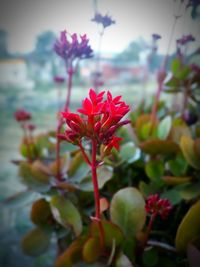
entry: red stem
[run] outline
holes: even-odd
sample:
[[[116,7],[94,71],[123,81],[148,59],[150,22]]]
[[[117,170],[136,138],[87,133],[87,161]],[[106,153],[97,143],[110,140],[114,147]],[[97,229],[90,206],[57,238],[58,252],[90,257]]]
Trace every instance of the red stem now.
[[[83,147],[81,143],[81,140],[79,143],[79,146],[81,150],[83,156],[86,162],[90,167],[91,165],[91,163]]]
[[[104,232],[103,227],[101,222],[100,213],[100,197],[98,185],[97,174],[97,164],[96,159],[97,149],[97,145],[96,140],[93,139],[92,142],[92,161],[91,163],[92,179],[94,189],[95,207],[95,218],[97,221],[99,229],[100,239],[100,243],[103,250],[104,247]]]
[[[96,156],[97,151],[97,147],[96,140],[92,140],[92,158],[91,167],[92,175],[92,179],[94,190],[95,206],[95,215],[96,219],[100,220],[100,198],[98,186],[97,173]]]
[[[68,76],[67,89],[67,96],[64,110],[67,111],[68,111],[70,102],[71,94],[72,84],[72,80],[74,72],[72,68],[69,68],[68,72]]]
[[[146,235],[144,243],[144,248],[147,244],[147,243],[150,233],[152,229],[153,224],[157,215],[156,213],[155,213],[151,215],[146,231]]]
[[[62,179],[61,170],[60,154],[60,141],[58,137],[57,136],[56,149],[56,168],[57,176],[57,180],[61,180]],[[59,134],[62,127],[62,120],[60,117],[59,120],[56,133],[57,135]]]

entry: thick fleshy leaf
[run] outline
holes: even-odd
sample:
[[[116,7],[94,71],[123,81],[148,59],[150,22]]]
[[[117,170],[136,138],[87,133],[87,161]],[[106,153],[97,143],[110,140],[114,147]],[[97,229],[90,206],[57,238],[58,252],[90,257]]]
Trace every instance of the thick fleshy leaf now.
[[[57,182],[56,184],[56,188],[63,189],[61,190],[66,190],[68,192],[73,192],[77,190],[78,188],[79,187],[75,185],[68,182],[62,181],[64,182]]]
[[[159,123],[157,131],[157,137],[163,140],[165,140],[169,134],[169,133],[171,129],[172,124],[172,120],[170,116],[167,116]]]
[[[2,204],[7,206],[8,207],[17,208],[22,207],[30,203],[35,200],[38,196],[38,195],[36,192],[32,192],[32,191],[28,189],[28,190],[23,191],[15,194],[5,199],[2,203]]]
[[[30,256],[38,256],[44,253],[48,248],[50,244],[51,234],[48,233],[44,231],[40,228],[36,228],[31,231],[27,233],[24,237],[22,241],[22,249],[24,253]]]
[[[143,114],[139,116],[136,121],[135,126],[135,130],[137,135],[140,140],[145,140],[148,136],[149,138],[151,127],[151,126],[149,122],[151,121],[151,115],[149,114]],[[155,125],[156,127],[157,123],[157,121]]]
[[[75,154],[73,158],[71,160],[70,165],[69,163],[68,174],[69,176],[73,176],[76,172],[79,167],[81,166],[84,161],[84,159],[80,150],[79,152]]]
[[[38,157],[39,153],[39,152],[36,147],[34,143],[29,141],[28,140],[28,144],[27,146],[27,141],[25,140],[23,140],[20,146],[20,151],[22,156],[26,158],[36,159],[34,158]]]
[[[93,221],[91,225],[90,226],[90,232],[91,236],[98,238],[100,241],[100,227],[102,226],[103,229],[105,246],[111,248],[112,248],[114,240],[115,246],[119,246],[123,241],[124,237],[122,232],[120,228],[115,224],[109,221],[103,220],[101,220],[101,226],[98,221]]]
[[[68,167],[69,161],[69,155],[67,154],[63,155],[65,156],[60,157],[60,169],[61,173],[65,173]],[[53,161],[55,162],[50,163],[48,167],[49,167],[49,170],[52,175],[56,176],[57,174],[57,161]]]
[[[192,178],[191,176],[183,177],[168,176],[164,176],[163,178],[162,176],[162,180],[166,183],[164,184],[171,185],[178,185],[182,184],[189,183],[191,182]]]
[[[119,154],[123,161],[124,162],[126,162],[130,164],[136,161],[140,158],[140,154],[141,154],[139,147],[138,149],[133,142],[129,142],[125,144],[120,147],[120,151]]]
[[[51,133],[46,133],[48,134],[40,134],[38,135],[34,138],[36,147],[39,152],[40,156],[41,156],[45,155],[46,151],[47,150],[51,152],[53,152],[55,149],[55,138],[53,142],[51,142],[51,138],[53,137],[50,137]],[[54,135],[55,137],[55,132]]]
[[[180,144],[181,149],[184,155],[184,156],[189,164],[196,169],[200,169],[199,159],[198,158],[195,153],[194,148],[194,142],[191,138],[187,136],[183,136],[181,139]]]
[[[54,217],[56,221],[65,227],[72,227],[73,230],[77,237],[82,231],[82,220],[80,214],[78,210],[72,202],[68,199],[63,197],[64,196],[60,196],[56,195],[58,196],[53,196],[50,203],[52,212]]]
[[[173,206],[174,205],[175,205],[181,202],[182,198],[179,190],[175,188],[171,189],[165,191],[161,194],[161,198],[165,198],[169,199]]]
[[[52,215],[49,203],[46,199],[42,198],[34,202],[31,209],[31,219],[33,223],[39,226],[43,226],[44,225],[49,224],[49,220],[51,220],[52,216]]]
[[[188,201],[196,198],[200,197],[200,182],[197,183],[191,184],[190,184],[184,188],[180,191],[181,196],[183,199]]]
[[[161,186],[165,184],[163,183],[162,179],[161,179],[164,173],[164,163],[162,161],[156,160],[150,160],[150,161],[146,163],[145,167],[145,171],[147,175],[150,179],[151,180],[155,183],[157,184],[155,185]]]
[[[195,238],[200,235],[200,200],[197,202],[191,207],[182,220],[178,228],[176,235],[175,244],[176,242],[176,247],[178,251],[185,251],[189,242],[190,242]]]
[[[179,58],[175,58],[172,62],[171,64],[171,68],[172,72],[174,75],[175,77],[176,75],[176,73],[177,75],[181,67],[181,62]]]
[[[156,193],[158,189],[155,183],[150,183],[148,184],[143,181],[140,181],[139,186],[140,192],[141,192],[143,196],[148,197],[148,196]]]
[[[174,122],[175,124],[172,128],[170,134],[170,139],[176,143],[179,144],[181,139],[183,135],[186,136],[190,137],[192,135],[191,132],[190,128],[187,125],[183,124],[176,124],[176,122]]]
[[[98,182],[99,189],[102,189],[105,184],[111,179],[113,175],[113,171],[112,167],[103,165],[104,166],[100,166],[97,170],[97,174]],[[80,182],[79,186],[80,190],[84,191],[88,191],[89,192],[93,191],[93,185],[91,176],[87,176]]]
[[[142,258],[143,262],[143,266],[146,267],[152,267],[157,266],[158,260],[158,253],[156,249],[152,247],[148,247],[144,250]]]
[[[146,153],[152,155],[158,155],[160,154],[165,155],[177,153],[179,150],[179,146],[175,143],[173,141],[167,140],[153,139],[144,142],[140,144],[140,148]]]
[[[34,175],[33,174],[32,170],[32,166],[30,163],[26,162],[20,162],[19,169],[19,175],[23,183],[29,188],[39,192],[43,192],[47,191],[50,187],[50,184],[46,182],[46,175],[45,178],[45,182],[40,181],[43,179],[37,179],[39,178]]]
[[[82,252],[83,246],[86,240],[86,237],[80,237],[71,243],[71,244],[64,253],[59,256],[56,260],[55,267],[73,267],[75,263],[79,262],[81,260],[82,256]]]
[[[90,237],[85,243],[83,247],[83,253],[82,251],[83,258],[86,263],[93,263],[97,261],[101,254],[101,248],[100,244],[99,239],[94,237]]]
[[[108,200],[104,197],[102,198],[100,198],[100,212],[102,213],[107,210],[108,210],[110,204],[109,204]]]
[[[47,184],[49,183],[51,173],[50,172],[49,168],[40,161],[38,160],[36,160],[36,162],[35,160],[31,166],[31,172],[34,177],[37,181],[42,183]]]
[[[188,165],[185,159],[182,154],[181,152],[181,154],[177,154],[177,156],[173,159],[168,161],[168,165],[170,170],[174,176],[185,176],[187,169]]]
[[[145,202],[140,192],[136,189],[132,187],[128,187],[120,190],[113,196],[110,207],[110,212],[111,220],[121,228],[124,233],[126,237],[134,236],[137,232],[141,230],[144,225],[146,217],[145,206]]]
[[[194,143],[194,151],[198,158],[200,159],[200,138],[199,138],[195,140]]]

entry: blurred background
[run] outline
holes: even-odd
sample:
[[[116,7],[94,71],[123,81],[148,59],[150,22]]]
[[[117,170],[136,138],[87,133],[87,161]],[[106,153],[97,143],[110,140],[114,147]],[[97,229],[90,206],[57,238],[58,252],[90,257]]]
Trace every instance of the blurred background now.
[[[56,85],[53,78],[58,75],[66,78],[66,74],[64,62],[56,54],[52,48],[61,31],[66,29],[70,33],[87,34],[94,55],[91,59],[82,60],[74,77],[73,86],[71,108],[75,109],[87,94],[89,88],[93,87],[93,79],[98,63],[98,70],[101,74],[102,89],[108,89],[115,94],[122,94],[124,99],[134,108],[144,97],[151,100],[156,88],[156,72],[161,65],[167,52],[172,59],[176,51],[176,40],[185,34],[192,34],[196,40],[189,48],[188,54],[192,54],[196,50],[200,40],[200,29],[199,21],[191,19],[191,9],[187,11],[178,21],[174,33],[170,38],[174,18],[180,1],[170,0],[126,0],[122,1],[110,0],[57,0],[42,0],[38,1],[28,0],[1,0],[0,7],[0,126],[0,197],[1,201],[25,189],[18,179],[17,167],[10,161],[20,157],[18,152],[20,140],[22,134],[13,116],[16,109],[24,108],[33,114],[33,121],[37,126],[36,133],[40,132],[55,129],[58,104],[62,106],[66,96],[66,84]],[[29,206],[21,208],[20,203],[15,206],[0,209],[1,226],[0,231],[0,266],[52,266],[55,253],[53,245],[49,254],[32,260],[22,254],[19,244],[21,236],[32,226],[29,220]],[[94,16],[96,11],[109,16],[116,22],[105,30],[100,44],[100,37],[101,27],[91,20]],[[152,34],[157,34],[162,36],[155,48],[152,38]],[[192,59],[196,64],[200,64],[200,57],[196,56]],[[161,97],[170,102],[170,97],[164,95]],[[58,100],[58,86],[60,87]]]

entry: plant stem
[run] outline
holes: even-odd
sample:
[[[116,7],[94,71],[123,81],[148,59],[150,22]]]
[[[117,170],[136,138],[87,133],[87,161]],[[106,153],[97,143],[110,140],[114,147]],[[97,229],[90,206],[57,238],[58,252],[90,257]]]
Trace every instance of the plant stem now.
[[[162,90],[163,86],[163,82],[158,82],[158,88],[155,96],[155,100],[152,108],[151,116],[151,120],[152,124],[151,127],[151,131],[153,130],[156,120],[157,111],[158,109],[158,105],[160,98],[160,97]]]
[[[96,74],[97,76],[95,78],[95,91],[98,93],[99,82],[100,66],[101,49],[102,43],[104,32],[104,27],[103,29],[99,34],[99,40],[97,53],[96,66]]]
[[[91,163],[83,147],[81,143],[81,142],[80,140],[79,145],[80,149],[85,160],[88,165],[91,166]]]
[[[31,148],[30,147],[28,135],[26,129],[26,125],[24,124],[20,126],[22,127],[24,134],[24,138],[27,149],[27,154],[28,160],[31,164],[32,161],[31,156]]]
[[[97,220],[100,220],[100,198],[98,186],[97,173],[96,157],[97,147],[96,140],[92,140],[92,158],[91,167],[92,175],[92,179],[94,190],[95,206],[95,216]]]
[[[60,180],[62,179],[61,173],[60,169],[61,171],[60,155],[60,141],[57,135],[56,145],[56,166],[57,180],[61,181]],[[59,119],[56,133],[58,135],[59,134],[62,127],[62,121],[60,117]]]
[[[74,72],[72,67],[71,66],[68,70],[68,74],[67,91],[67,96],[65,105],[64,110],[67,111],[68,111],[70,103],[71,92],[72,86],[72,80]],[[61,172],[60,170],[61,166],[60,161],[60,141],[58,137],[59,136],[57,136],[56,147],[56,154],[57,172],[57,180],[61,180],[62,178]],[[61,118],[59,118],[56,133],[58,135],[60,132],[63,123]]]
[[[64,110],[67,111],[68,111],[70,103],[71,93],[72,85],[72,81],[74,72],[72,68],[73,67],[69,68],[68,72],[68,76],[67,89],[67,96]]]
[[[151,215],[146,231],[146,235],[143,245],[143,247],[146,247],[149,236],[152,229],[153,224],[155,219],[157,215],[156,213],[155,213]]]

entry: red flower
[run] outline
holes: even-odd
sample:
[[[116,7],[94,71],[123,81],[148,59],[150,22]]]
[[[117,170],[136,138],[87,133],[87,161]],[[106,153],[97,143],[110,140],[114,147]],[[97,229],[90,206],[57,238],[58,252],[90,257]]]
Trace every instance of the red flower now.
[[[65,133],[65,138],[60,136],[61,138],[73,143],[76,144],[80,143],[81,138],[85,137],[91,140],[96,140],[98,145],[104,144],[106,146],[105,150],[107,155],[111,151],[112,147],[119,149],[119,142],[121,138],[114,136],[114,135],[118,128],[130,122],[127,120],[121,121],[124,116],[129,110],[129,106],[122,101],[120,96],[113,98],[111,93],[107,92],[107,97],[105,100],[103,99],[105,92],[101,92],[98,94],[92,89],[90,89],[89,94],[89,98],[85,98],[82,103],[82,107],[77,110],[82,116],[76,113],[64,112],[61,113],[66,122],[66,123],[69,128]]]
[[[14,114],[15,119],[19,122],[26,121],[26,120],[30,120],[31,118],[31,114],[25,110],[23,109],[18,109]]]
[[[145,207],[147,213],[156,215],[158,214],[163,218],[161,219],[166,219],[168,216],[172,208],[172,206],[171,202],[167,199],[161,199],[158,194],[156,194],[148,197],[147,200]]]
[[[109,154],[111,152],[112,148],[114,148],[118,150],[119,150],[120,144],[120,140],[121,142],[122,138],[116,136],[112,136],[112,137],[108,143],[105,147],[103,152],[104,156]]]
[[[80,108],[77,110],[78,112],[88,116],[95,115],[97,115],[101,113],[102,112],[103,102],[102,103],[104,93],[105,93],[104,91],[100,93],[97,95],[93,89],[90,89],[89,93],[90,99],[86,98],[83,100],[82,104],[82,108]]]

